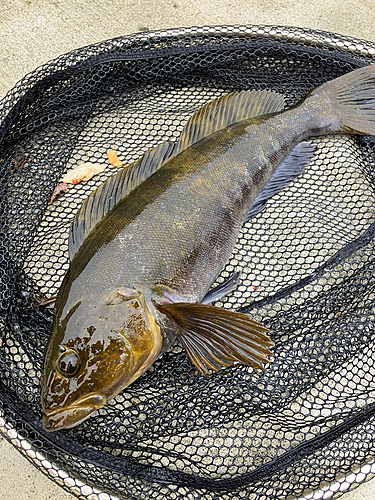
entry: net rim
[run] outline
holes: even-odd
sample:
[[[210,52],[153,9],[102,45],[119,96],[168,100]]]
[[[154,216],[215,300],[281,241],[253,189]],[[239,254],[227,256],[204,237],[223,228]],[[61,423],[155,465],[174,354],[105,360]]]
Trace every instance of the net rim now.
[[[215,25],[196,27],[181,27],[130,34],[102,41],[97,43],[84,46],[50,60],[27,74],[10,89],[0,101],[0,125],[10,111],[3,104],[10,100],[17,101],[14,97],[25,82],[32,83],[37,83],[41,74],[53,64],[62,67],[62,61],[66,68],[72,66],[72,60],[83,62],[83,52],[88,60],[92,55],[104,54],[103,45],[112,42],[114,48],[123,49],[132,42],[139,40],[149,40],[155,37],[171,38],[175,36],[208,35],[228,35],[248,37],[253,36],[292,43],[300,45],[320,47],[334,51],[338,49],[353,54],[364,56],[370,59],[375,59],[375,42],[368,41],[320,30],[289,26],[247,25]],[[59,486],[72,495],[89,500],[120,500],[124,497],[105,490],[98,486],[92,486],[85,481],[72,476],[64,469],[48,459],[43,451],[32,445],[30,441],[22,436],[10,422],[6,420],[5,413],[0,407],[0,434],[38,469]],[[369,456],[363,464],[355,466],[351,471],[329,482],[325,482],[318,489],[305,491],[300,497],[290,496],[287,500],[312,500],[329,499],[352,489],[352,485],[359,485],[371,479],[375,472],[375,456]]]

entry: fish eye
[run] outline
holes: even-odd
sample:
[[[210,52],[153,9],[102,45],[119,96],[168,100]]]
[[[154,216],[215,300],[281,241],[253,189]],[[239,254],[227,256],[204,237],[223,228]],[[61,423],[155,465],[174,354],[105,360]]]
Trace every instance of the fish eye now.
[[[63,377],[72,377],[77,374],[81,366],[81,361],[77,353],[72,350],[68,350],[61,355],[58,360],[57,365],[57,369]]]

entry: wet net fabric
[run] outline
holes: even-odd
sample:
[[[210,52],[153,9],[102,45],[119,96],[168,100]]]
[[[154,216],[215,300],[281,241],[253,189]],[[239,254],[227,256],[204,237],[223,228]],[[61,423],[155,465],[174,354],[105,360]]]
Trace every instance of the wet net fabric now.
[[[375,396],[374,335],[375,139],[367,137],[331,136],[313,139],[318,151],[302,176],[267,204],[267,208],[244,226],[232,255],[217,282],[221,282],[235,270],[242,270],[240,287],[215,305],[248,313],[271,329],[275,356],[270,368],[260,377],[247,367],[235,366],[208,377],[201,376],[177,343],[139,379],[78,428],[49,434],[41,429],[40,380],[43,352],[51,327],[51,314],[34,307],[32,297],[37,293],[55,296],[68,266],[67,241],[70,223],[81,203],[90,192],[118,169],[108,164],[106,150],[114,149],[123,163],[129,163],[164,140],[176,140],[189,116],[202,105],[225,93],[245,89],[268,89],[282,93],[290,107],[315,86],[373,61],[375,49],[368,44],[319,32],[277,28],[228,27],[179,30],[137,35],[111,40],[66,54],[26,76],[0,103],[0,314],[0,429],[29,459],[61,485],[81,498],[184,499],[250,499],[321,498],[322,492],[337,497],[353,483],[372,477],[372,464],[375,453]],[[88,182],[75,185],[50,205],[52,191],[67,170],[87,161],[106,164],[105,171]]]

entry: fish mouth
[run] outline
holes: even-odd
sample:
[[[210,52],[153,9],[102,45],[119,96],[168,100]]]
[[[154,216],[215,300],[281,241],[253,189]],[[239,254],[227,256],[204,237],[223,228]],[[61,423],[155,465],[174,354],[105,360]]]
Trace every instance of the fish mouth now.
[[[76,426],[80,424],[89,417],[92,412],[104,406],[107,400],[105,395],[99,391],[82,397],[76,401],[72,405],[44,412],[43,419],[43,427],[46,431],[51,432],[63,429],[68,429]]]

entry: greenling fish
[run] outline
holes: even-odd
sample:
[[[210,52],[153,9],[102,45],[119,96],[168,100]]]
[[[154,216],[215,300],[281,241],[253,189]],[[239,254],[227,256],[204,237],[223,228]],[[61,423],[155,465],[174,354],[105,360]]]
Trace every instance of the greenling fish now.
[[[209,305],[236,287],[239,278],[237,274],[215,289],[210,288],[230,256],[243,222],[257,214],[271,196],[282,189],[304,169],[314,155],[315,147],[303,141],[314,136],[335,133],[355,133],[375,135],[375,66],[371,65],[354,71],[322,85],[308,94],[298,105],[284,111],[283,96],[270,91],[244,91],[224,96],[202,107],[188,121],[177,143],[166,142],[147,152],[127,169],[123,169],[103,183],[84,201],[73,222],[69,239],[70,266],[55,302],[53,328],[45,352],[42,380],[43,425],[48,432],[76,426],[143,374],[175,338],[179,339],[194,365],[204,374],[238,362],[262,371],[270,361],[272,342],[265,327],[244,315]]]

